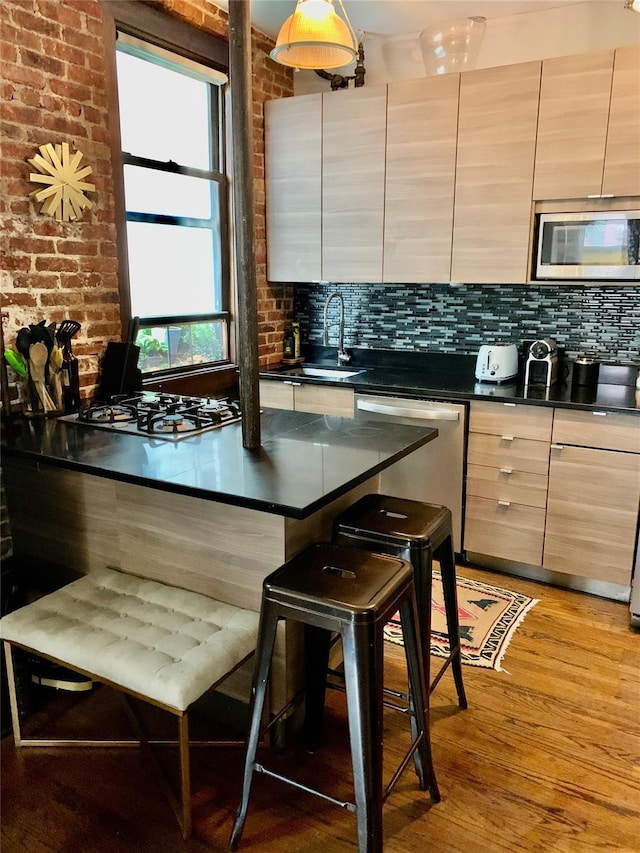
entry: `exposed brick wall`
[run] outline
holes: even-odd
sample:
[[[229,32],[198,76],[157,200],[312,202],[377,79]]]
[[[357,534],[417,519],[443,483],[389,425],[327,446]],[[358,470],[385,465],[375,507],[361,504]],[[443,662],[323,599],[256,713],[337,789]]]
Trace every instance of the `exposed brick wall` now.
[[[120,340],[120,324],[113,183],[110,159],[106,80],[106,59],[102,35],[103,17],[101,0],[2,0],[0,7],[0,88],[2,99],[0,223],[2,232],[2,324],[6,346],[13,343],[18,329],[46,318],[51,323],[67,318],[78,320],[83,328],[74,341],[74,351],[79,358],[83,396],[90,396],[96,383],[100,356],[109,340]],[[262,33],[254,32],[252,48],[254,107],[254,179],[260,361],[264,364],[280,360],[284,325],[292,315],[292,288],[267,284],[266,278],[263,103],[267,100],[293,94],[292,72],[267,58],[273,42]],[[89,196],[96,204],[77,222],[60,223],[39,213],[40,206],[28,197],[35,186],[28,181],[32,168],[27,162],[41,144],[66,142],[83,153],[97,191]],[[152,4],[204,30],[227,37],[228,14],[207,0],[159,0]]]

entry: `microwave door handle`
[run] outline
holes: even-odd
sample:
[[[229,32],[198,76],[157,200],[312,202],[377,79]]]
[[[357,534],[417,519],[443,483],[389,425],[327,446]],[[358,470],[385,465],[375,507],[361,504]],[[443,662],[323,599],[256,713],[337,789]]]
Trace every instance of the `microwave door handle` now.
[[[357,406],[358,410],[398,417],[405,417],[423,420],[454,421],[459,421],[459,412],[449,409],[433,409],[427,410],[410,408],[371,402],[362,400],[357,400]]]

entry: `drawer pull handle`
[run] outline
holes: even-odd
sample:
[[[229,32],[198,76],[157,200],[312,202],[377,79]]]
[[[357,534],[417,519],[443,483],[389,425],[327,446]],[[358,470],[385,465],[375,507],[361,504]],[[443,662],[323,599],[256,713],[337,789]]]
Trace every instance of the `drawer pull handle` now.
[[[499,469],[501,474],[511,475],[513,473],[512,469],[505,468],[501,468]]]
[[[296,387],[301,387],[302,383],[288,380],[284,380],[283,383],[284,384]]]
[[[498,500],[498,505],[504,507],[510,507],[511,503],[508,501]]]
[[[553,450],[562,451],[564,448],[564,446],[560,444],[551,444],[551,450]]]
[[[594,416],[605,417],[606,417],[608,413],[603,411],[595,411],[592,413]]]
[[[507,407],[516,407],[517,404],[512,402],[506,402],[502,404]]]
[[[515,438],[511,435],[502,435],[501,438],[502,441],[507,441],[512,442],[514,439]]]

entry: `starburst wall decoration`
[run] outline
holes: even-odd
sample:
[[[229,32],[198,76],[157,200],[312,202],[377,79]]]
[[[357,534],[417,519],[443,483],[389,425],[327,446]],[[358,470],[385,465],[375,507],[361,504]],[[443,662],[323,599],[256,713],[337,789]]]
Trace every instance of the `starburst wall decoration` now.
[[[73,221],[79,219],[85,209],[92,209],[93,203],[86,197],[85,192],[95,191],[95,185],[83,180],[93,172],[90,166],[79,167],[84,155],[78,150],[72,154],[69,143],[53,144],[49,143],[39,147],[39,153],[27,161],[38,171],[30,173],[30,181],[34,183],[45,184],[45,188],[35,190],[29,194],[36,202],[42,202],[41,213],[54,217],[58,221]]]

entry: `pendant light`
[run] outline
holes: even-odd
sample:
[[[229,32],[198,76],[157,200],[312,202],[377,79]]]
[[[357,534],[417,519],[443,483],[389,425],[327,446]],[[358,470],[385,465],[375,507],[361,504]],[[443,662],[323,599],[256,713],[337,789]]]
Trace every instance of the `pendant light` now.
[[[625,8],[633,11],[640,12],[640,0],[626,0],[625,4]]]
[[[341,0],[336,0],[345,20],[339,16],[335,9],[333,0],[297,0],[295,11],[283,24],[278,35],[275,48],[271,52],[270,57],[280,64],[301,69],[323,69],[342,67],[357,58],[358,42]]]

